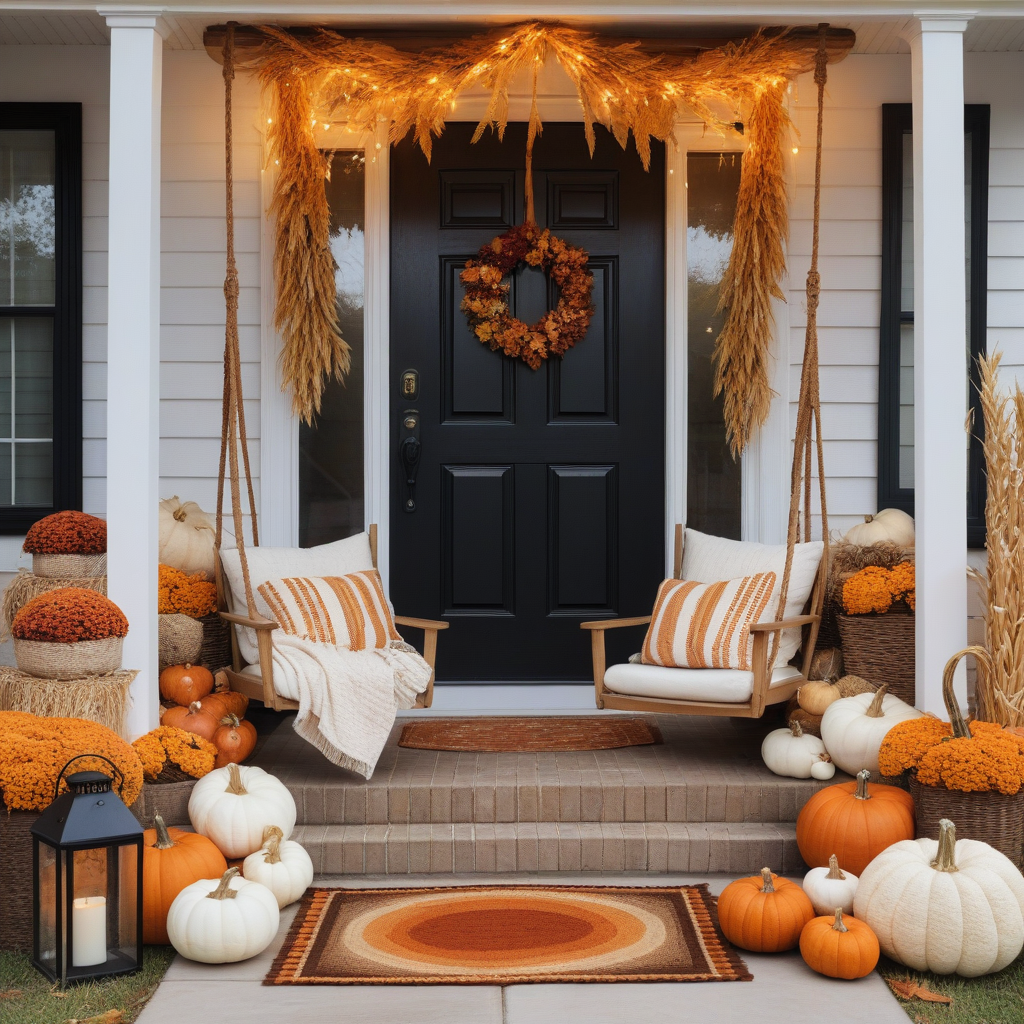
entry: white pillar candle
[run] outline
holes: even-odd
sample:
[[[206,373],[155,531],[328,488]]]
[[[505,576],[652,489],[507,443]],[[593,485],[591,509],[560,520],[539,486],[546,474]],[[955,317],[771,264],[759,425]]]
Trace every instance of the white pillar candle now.
[[[77,898],[73,901],[72,918],[72,967],[94,966],[105,963],[107,958],[107,922],[106,899],[100,896]]]

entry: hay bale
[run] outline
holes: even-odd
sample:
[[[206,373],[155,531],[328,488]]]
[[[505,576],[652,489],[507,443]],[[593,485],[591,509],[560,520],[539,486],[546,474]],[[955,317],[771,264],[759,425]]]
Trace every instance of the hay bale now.
[[[204,630],[201,622],[183,614],[162,614],[158,616],[159,642],[159,667],[161,671],[168,666],[188,663],[193,664],[199,663],[204,637]]]
[[[83,718],[102,724],[121,736],[125,737],[125,717],[130,703],[129,690],[137,672],[133,670],[122,670],[105,675],[68,680],[39,679],[8,666],[0,666],[0,710],[26,712],[45,717]]]

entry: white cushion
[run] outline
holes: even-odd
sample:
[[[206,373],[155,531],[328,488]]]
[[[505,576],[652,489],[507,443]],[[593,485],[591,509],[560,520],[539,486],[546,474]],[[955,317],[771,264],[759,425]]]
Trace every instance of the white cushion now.
[[[771,571],[777,575],[776,587],[780,587],[784,574],[787,545],[766,545],[758,543],[737,541],[705,534],[687,528],[685,532],[681,579],[710,583]],[[822,541],[812,541],[795,545],[784,619],[801,615],[811,593],[823,552]],[[784,631],[775,665],[787,665],[801,647],[801,628]],[[776,621],[779,591],[775,589],[761,621]]]
[[[310,548],[245,547],[251,585],[254,591],[267,580],[298,576],[342,576],[350,573],[374,569],[368,534],[361,533],[349,538]],[[220,551],[221,563],[229,585],[232,610],[244,614],[247,608],[239,555],[235,548]],[[258,663],[258,654],[255,631],[247,628],[237,628],[239,649],[243,659],[250,664]]]
[[[733,703],[742,703],[750,700],[753,690],[754,672],[732,669],[683,669],[633,663],[611,665],[605,673],[604,684],[607,689],[619,694],[656,698]],[[771,688],[801,677],[800,669],[784,664],[773,670]]]

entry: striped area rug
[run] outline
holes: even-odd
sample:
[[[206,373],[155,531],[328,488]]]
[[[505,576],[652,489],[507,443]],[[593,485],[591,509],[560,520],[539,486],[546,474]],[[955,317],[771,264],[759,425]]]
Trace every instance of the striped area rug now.
[[[704,884],[684,887],[516,886],[380,889],[311,889],[304,899],[285,943],[264,984],[513,984],[533,982],[679,982],[752,980],[746,966],[720,934],[713,898]]]

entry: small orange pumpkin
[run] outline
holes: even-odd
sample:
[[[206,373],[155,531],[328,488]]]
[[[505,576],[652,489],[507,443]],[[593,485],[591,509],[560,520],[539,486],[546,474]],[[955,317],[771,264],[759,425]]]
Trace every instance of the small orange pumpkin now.
[[[212,673],[204,667],[187,664],[168,666],[159,675],[159,691],[162,698],[187,707],[193,702],[201,700],[213,691],[214,679]]]
[[[721,928],[727,939],[738,947],[755,952],[780,952],[796,948],[803,928],[815,915],[810,899],[798,884],[775,875],[766,866],[759,875],[733,881],[724,890],[718,900],[718,914]]]
[[[227,869],[226,860],[213,842],[205,836],[175,828],[167,828],[162,818],[158,814],[155,818],[155,828],[145,830],[143,856],[143,941],[148,944],[167,944],[169,940],[166,927],[167,915],[171,904],[180,891],[199,879],[218,877]]]
[[[837,784],[817,791],[799,812],[796,833],[797,843],[803,860],[812,868],[828,866],[830,854],[836,854],[841,868],[859,876],[870,861],[890,845],[903,840],[915,838],[914,804],[910,794],[896,787],[866,782],[870,774],[866,769],[858,774],[856,782]]]
[[[852,917],[845,918],[841,908],[836,908],[834,916],[817,916],[805,926],[800,936],[800,951],[806,963],[815,971],[828,977],[849,980],[865,977],[876,967],[880,953],[879,942],[872,929],[865,923]]]
[[[219,720],[232,713],[241,720],[245,715],[248,707],[249,699],[246,695],[232,691],[213,692],[201,700],[202,707]]]
[[[251,754],[256,744],[257,736],[255,728],[250,721],[241,721],[233,713],[221,719],[221,723],[212,740],[219,750],[214,768],[220,768],[232,763],[241,763]]]
[[[220,725],[218,718],[204,708],[202,702],[193,701],[187,707],[175,706],[164,710],[160,717],[160,721],[162,725],[180,728],[200,736],[212,742],[214,735]]]

